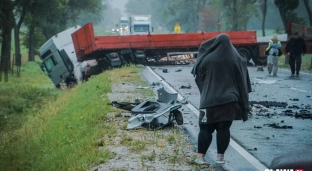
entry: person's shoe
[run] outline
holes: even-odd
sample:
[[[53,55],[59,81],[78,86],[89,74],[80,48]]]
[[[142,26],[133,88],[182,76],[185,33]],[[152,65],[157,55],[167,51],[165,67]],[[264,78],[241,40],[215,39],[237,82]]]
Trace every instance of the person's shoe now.
[[[224,155],[220,155],[222,156],[217,156],[217,158],[216,163],[220,164],[224,164],[225,163],[224,159]]]
[[[196,158],[194,162],[197,164],[202,165],[206,164],[207,166],[209,164],[207,160],[206,160],[204,156],[202,156],[197,158]]]
[[[271,75],[271,72],[269,72],[269,75]]]
[[[296,77],[299,77],[299,74],[296,74]]]
[[[295,77],[294,73],[293,75],[292,73],[290,77]]]

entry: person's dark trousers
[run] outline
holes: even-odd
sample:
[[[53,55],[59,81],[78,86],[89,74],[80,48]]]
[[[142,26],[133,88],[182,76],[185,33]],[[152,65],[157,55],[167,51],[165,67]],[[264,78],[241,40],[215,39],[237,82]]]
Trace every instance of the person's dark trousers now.
[[[295,72],[298,76],[299,75],[301,68],[302,58],[301,54],[299,55],[291,55],[289,59],[289,63],[291,70],[291,71],[294,76]]]
[[[232,124],[232,121],[221,121],[223,122],[219,122],[204,124],[200,124],[200,131],[198,137],[198,153],[205,154],[206,154],[207,151],[211,143],[212,139],[212,135],[215,130],[217,131],[217,148],[218,154],[224,154],[229,144],[230,140],[230,128]]]

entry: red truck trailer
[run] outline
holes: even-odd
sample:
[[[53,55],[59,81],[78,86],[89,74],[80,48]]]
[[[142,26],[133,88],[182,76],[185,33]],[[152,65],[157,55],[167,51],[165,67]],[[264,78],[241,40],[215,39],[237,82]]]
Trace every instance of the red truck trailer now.
[[[157,62],[161,57],[166,57],[168,53],[177,52],[192,52],[196,53],[202,42],[220,34],[221,32],[209,32],[194,33],[172,34],[155,34],[139,35],[117,36],[95,36],[94,33],[92,23],[89,23],[84,26],[72,34],[73,41],[78,60],[81,61],[100,58],[105,54],[113,52],[118,52],[121,57],[126,57],[128,54],[132,59],[139,58],[147,58],[145,57],[154,58]],[[266,58],[259,61],[259,46],[257,42],[256,31],[237,31],[233,32],[222,32],[229,36],[234,46],[249,60],[252,58],[256,63],[262,65],[266,63]]]

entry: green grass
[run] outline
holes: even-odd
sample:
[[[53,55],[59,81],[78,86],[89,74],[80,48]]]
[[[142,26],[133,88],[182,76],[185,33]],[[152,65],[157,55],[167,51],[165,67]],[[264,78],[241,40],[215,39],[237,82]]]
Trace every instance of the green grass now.
[[[16,74],[12,76],[10,72],[8,83],[4,83],[4,75],[2,75],[2,82],[0,82],[0,131],[13,130],[17,129],[28,119],[26,113],[35,113],[40,110],[42,105],[48,101],[48,99],[54,98],[57,96],[58,92],[51,83],[48,77],[40,70],[39,64],[36,60],[36,62],[32,62],[24,63],[21,68],[21,76],[17,78]]]
[[[310,64],[311,66],[311,62],[312,54],[308,54],[302,57],[302,62],[301,69],[304,71],[311,71]],[[286,68],[290,69],[288,68],[290,68],[288,62],[285,64],[285,57],[284,55],[280,57],[279,60],[279,64],[278,62],[279,67]]]
[[[23,79],[25,86],[35,87],[41,91],[51,91],[51,94],[46,96],[44,100],[41,99],[37,92],[31,89],[25,90],[28,94],[34,94],[35,97],[30,106],[26,106],[26,110],[18,112],[13,112],[5,115],[6,120],[10,120],[10,123],[18,122],[22,123],[17,129],[5,129],[1,131],[0,140],[0,170],[85,170],[97,164],[102,163],[114,156],[106,147],[106,141],[98,141],[105,135],[114,136],[117,132],[117,127],[112,125],[111,121],[112,117],[107,114],[115,110],[117,110],[108,105],[109,101],[107,95],[111,90],[111,83],[116,81],[116,76],[139,71],[135,66],[108,71],[96,76],[93,76],[89,81],[70,90],[58,92],[52,85],[46,76],[42,75],[37,62],[24,64],[22,78],[11,78],[7,84],[1,84],[1,91],[4,85],[8,88],[12,85],[18,85]],[[136,151],[140,151],[145,149],[141,141],[133,140],[131,143],[131,150]],[[17,99],[25,96],[18,94],[14,96]],[[139,75],[133,76],[134,80],[139,80]],[[13,86],[12,90],[18,90],[19,88]],[[33,110],[33,107],[40,106],[37,110]],[[19,119],[18,115],[26,116]]]

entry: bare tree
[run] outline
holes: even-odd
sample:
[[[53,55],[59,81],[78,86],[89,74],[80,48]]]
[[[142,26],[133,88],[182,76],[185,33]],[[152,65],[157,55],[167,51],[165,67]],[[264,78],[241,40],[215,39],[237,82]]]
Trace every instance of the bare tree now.
[[[305,0],[303,1],[305,5],[305,7],[309,16],[310,26],[312,26],[312,11],[309,5],[309,0]],[[311,66],[312,68],[312,63]]]
[[[260,0],[260,7],[262,14],[262,35],[265,36],[265,23],[267,11],[268,6],[267,8],[267,0]]]

